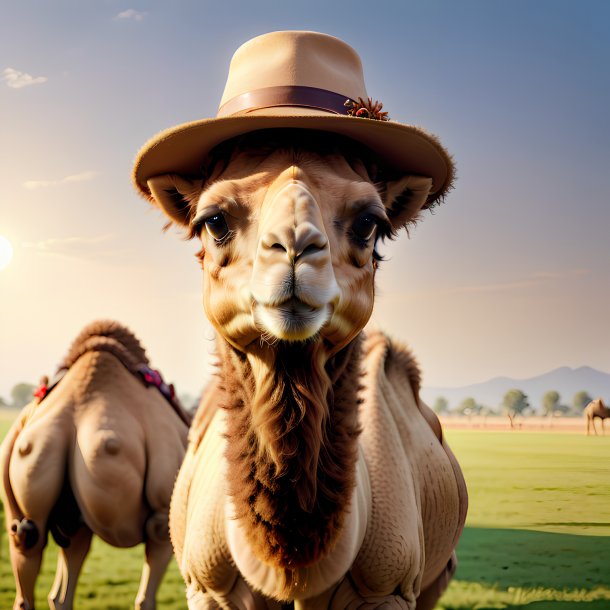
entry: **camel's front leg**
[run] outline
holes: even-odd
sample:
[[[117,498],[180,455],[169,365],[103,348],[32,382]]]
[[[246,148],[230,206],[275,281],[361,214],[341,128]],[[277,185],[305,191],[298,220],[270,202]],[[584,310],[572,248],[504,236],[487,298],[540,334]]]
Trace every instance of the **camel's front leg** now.
[[[455,551],[453,551],[446,567],[436,579],[424,590],[420,594],[417,599],[416,610],[431,610],[435,607],[438,600],[446,590],[457,569],[457,559]]]
[[[346,576],[335,589],[327,592],[318,597],[307,600],[295,602],[295,610],[317,610],[323,608],[333,610],[432,610],[440,597],[445,591],[456,570],[457,562],[454,551],[446,567],[436,580],[417,596],[411,595],[405,596],[397,594],[384,596],[364,595],[357,588],[350,575]]]
[[[187,589],[187,602],[189,610],[222,610],[226,609],[237,610],[292,610],[294,607],[292,603],[284,603],[274,600],[266,599],[263,595],[252,590],[241,575],[237,574],[231,590],[225,593],[202,592],[194,582]]]
[[[348,573],[335,587],[316,597],[303,600],[295,601],[294,606],[295,610],[411,610],[415,609],[415,596],[411,600],[407,600],[400,595],[385,595],[377,596],[369,593],[363,594],[354,583],[352,577]]]
[[[57,569],[54,583],[48,597],[49,606],[51,610],[72,610],[77,581],[84,561],[90,548],[92,533],[88,527],[82,526],[70,540],[68,548],[59,548]]]
[[[156,607],[156,594],[168,564],[172,556],[172,548],[168,538],[166,537],[162,540],[147,539],[145,546],[145,562],[142,573],[139,590],[136,597],[135,604],[136,610],[154,610]],[[167,531],[167,515],[162,516],[165,520],[165,531]]]

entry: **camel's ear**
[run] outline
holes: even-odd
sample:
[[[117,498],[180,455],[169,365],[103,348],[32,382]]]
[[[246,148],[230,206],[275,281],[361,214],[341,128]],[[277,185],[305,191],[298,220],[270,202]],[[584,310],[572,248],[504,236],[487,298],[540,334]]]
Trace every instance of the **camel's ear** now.
[[[191,180],[176,174],[166,174],[153,177],[147,180],[147,184],[155,203],[159,206],[172,221],[184,226],[189,226],[191,211],[191,202],[195,201],[201,191],[203,184],[203,180],[199,179],[195,180]]]
[[[432,186],[432,179],[427,177],[413,175],[403,177],[397,180],[387,182],[382,196],[387,214],[395,232],[415,221],[416,221],[420,211],[426,204],[429,193]]]

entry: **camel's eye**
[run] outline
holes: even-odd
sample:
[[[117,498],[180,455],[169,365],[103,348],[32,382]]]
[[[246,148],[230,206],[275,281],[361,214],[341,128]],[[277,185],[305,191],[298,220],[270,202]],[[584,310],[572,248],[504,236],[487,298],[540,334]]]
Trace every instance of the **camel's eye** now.
[[[230,233],[230,230],[222,213],[218,213],[205,220],[205,227],[210,236],[218,242],[224,241]]]
[[[368,213],[364,213],[356,218],[351,228],[351,232],[357,239],[365,242],[368,241],[373,234],[378,224],[378,218],[372,214]]]

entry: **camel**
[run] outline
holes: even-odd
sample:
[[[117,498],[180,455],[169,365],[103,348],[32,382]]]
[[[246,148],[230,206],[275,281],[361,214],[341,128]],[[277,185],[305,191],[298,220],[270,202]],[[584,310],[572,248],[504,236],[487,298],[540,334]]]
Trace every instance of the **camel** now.
[[[424,132],[392,123],[387,134],[380,102],[365,101],[364,88],[355,88],[348,101],[328,90],[349,71],[359,72],[353,49],[337,39],[312,32],[275,32],[248,42],[235,54],[218,117],[163,131],[141,150],[133,170],[137,190],[202,244],[198,256],[203,272],[204,310],[216,331],[217,375],[207,388],[191,426],[186,456],[177,478],[170,509],[170,538],[186,585],[188,609],[293,610],[395,609],[432,608],[452,577],[456,565],[455,548],[466,518],[467,493],[461,470],[445,440],[437,416],[419,399],[420,371],[411,351],[379,331],[363,331],[373,310],[379,241],[396,235],[442,198],[451,184],[452,166],[443,148]],[[415,135],[435,148],[438,167],[412,156],[392,174],[377,138],[381,133],[383,150]],[[280,86],[276,73],[327,80]],[[235,80],[268,78],[241,91],[235,88]],[[243,109],[255,99],[260,108]]]
[[[599,418],[601,421],[602,434],[605,435],[604,422],[606,418],[610,418],[610,407],[605,406],[602,398],[597,398],[588,403],[584,410],[584,414],[587,422],[587,435],[590,435],[590,428],[592,425],[595,435],[598,435],[595,423],[595,418]]]
[[[168,511],[173,484],[186,449],[189,418],[157,372],[151,369],[145,352],[132,332],[114,321],[96,321],[83,329],[73,343],[54,380],[43,379],[34,400],[23,409],[0,448],[0,465],[3,476],[3,494],[12,565],[16,583],[14,610],[32,610],[34,606],[34,589],[49,531],[60,547],[56,575],[48,600],[51,610],[71,610],[77,581],[94,533],[112,546],[125,548],[145,543],[145,563],[134,607],[143,610],[154,610],[156,592],[172,554],[168,531]]]

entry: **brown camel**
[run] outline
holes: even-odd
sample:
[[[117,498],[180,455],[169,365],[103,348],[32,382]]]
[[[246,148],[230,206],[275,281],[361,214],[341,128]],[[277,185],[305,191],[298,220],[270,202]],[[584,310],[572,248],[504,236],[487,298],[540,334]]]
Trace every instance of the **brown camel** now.
[[[599,418],[601,421],[602,434],[605,435],[604,421],[606,418],[610,418],[610,407],[605,406],[602,398],[597,398],[588,403],[584,410],[584,414],[587,422],[587,435],[590,434],[591,425],[596,436],[598,433],[595,424],[595,418]]]
[[[276,32],[250,41],[235,54],[219,120],[205,120],[164,132],[140,151],[134,175],[138,189],[201,242],[200,258],[204,276],[204,309],[217,331],[218,375],[205,394],[191,429],[187,453],[176,482],[170,510],[170,536],[186,585],[190,610],[233,608],[241,610],[296,609],[432,608],[455,570],[455,548],[465,520],[467,495],[461,471],[442,435],[437,417],[419,399],[420,373],[411,353],[379,332],[362,334],[373,307],[378,240],[398,233],[442,197],[451,184],[452,164],[438,142],[420,130],[388,122],[379,103],[364,102],[363,86],[348,88],[344,76],[360,71],[354,50],[335,38],[309,32]],[[388,146],[402,159],[388,174]],[[424,143],[433,147],[405,159],[405,151]],[[235,81],[262,78],[240,92]],[[329,96],[334,85],[354,92]],[[256,101],[262,113],[243,107]]]
[[[116,322],[98,321],[86,326],[73,343],[54,380],[45,379],[36,393],[36,399],[24,408],[0,448],[0,463],[11,559],[16,582],[15,610],[32,610],[34,606],[34,588],[49,530],[60,547],[56,576],[48,599],[51,610],[68,610],[72,608],[77,579],[94,533],[115,547],[129,547],[145,542],[145,563],[135,605],[139,609],[154,610],[156,592],[172,553],[168,533],[168,511],[174,481],[185,452],[189,419],[173,396],[172,388],[164,384],[157,372],[150,369],[145,352],[131,332]]]

